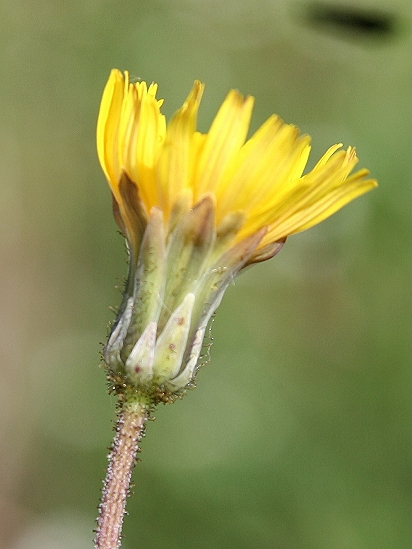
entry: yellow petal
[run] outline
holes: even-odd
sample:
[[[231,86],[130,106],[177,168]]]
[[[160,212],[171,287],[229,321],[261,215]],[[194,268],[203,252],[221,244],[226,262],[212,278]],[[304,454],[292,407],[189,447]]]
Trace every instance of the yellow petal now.
[[[161,204],[168,215],[177,199],[186,189],[191,188],[198,148],[196,136],[196,128],[198,111],[205,84],[196,81],[192,90],[185,103],[174,116],[168,125],[166,138],[158,159],[157,177],[163,199]]]
[[[249,129],[254,100],[251,96],[244,98],[239,92],[232,90],[224,101],[213,122],[199,155],[196,177],[195,200],[208,191],[214,192],[225,170],[229,168],[239,150],[244,143]]]
[[[121,120],[121,113],[124,94],[125,83],[125,79],[122,73],[115,68],[111,73],[103,94],[99,114],[97,126],[97,149],[100,162],[114,194],[117,198],[117,187],[120,176],[117,148],[118,131]]]

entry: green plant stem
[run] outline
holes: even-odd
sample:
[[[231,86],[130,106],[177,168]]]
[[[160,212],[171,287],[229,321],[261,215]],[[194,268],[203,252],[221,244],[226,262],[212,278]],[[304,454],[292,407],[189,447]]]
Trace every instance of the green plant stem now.
[[[108,457],[109,463],[102,493],[102,499],[99,509],[98,525],[96,530],[95,549],[118,549],[121,545],[122,529],[127,497],[129,495],[132,472],[135,464],[140,441],[144,433],[145,425],[149,415],[149,408],[139,403],[125,403],[120,413],[116,429],[116,433],[111,452]]]

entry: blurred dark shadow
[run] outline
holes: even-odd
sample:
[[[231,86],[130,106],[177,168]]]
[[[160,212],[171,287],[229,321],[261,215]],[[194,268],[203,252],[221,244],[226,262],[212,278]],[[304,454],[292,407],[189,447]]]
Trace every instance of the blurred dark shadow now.
[[[370,8],[365,8],[361,6],[346,4],[313,2],[303,7],[302,12],[301,21],[310,25],[322,32],[330,32],[334,34],[340,34],[348,37],[378,40],[384,40],[392,38],[398,34],[399,24],[397,17],[393,11],[386,11],[382,10],[378,7]]]

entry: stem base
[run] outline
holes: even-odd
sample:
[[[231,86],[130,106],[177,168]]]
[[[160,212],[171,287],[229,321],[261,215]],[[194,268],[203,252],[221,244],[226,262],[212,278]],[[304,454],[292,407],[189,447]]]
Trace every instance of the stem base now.
[[[149,408],[139,403],[128,404],[124,403],[117,422],[116,433],[111,452],[108,457],[109,463],[103,489],[102,500],[99,509],[98,525],[96,530],[95,549],[118,549],[121,545],[122,529],[127,497],[129,495],[132,472],[135,464],[140,441],[143,436],[146,422],[149,416]]]

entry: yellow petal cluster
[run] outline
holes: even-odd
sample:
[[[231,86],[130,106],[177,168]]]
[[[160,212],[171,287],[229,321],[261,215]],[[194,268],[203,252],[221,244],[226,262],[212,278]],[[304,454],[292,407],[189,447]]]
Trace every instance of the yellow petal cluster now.
[[[134,229],[130,205],[120,190],[119,185],[124,173],[137,186],[139,196],[147,215],[155,205],[162,210],[167,225],[174,207],[184,198],[192,207],[208,193],[215,197],[217,230],[226,217],[234,213],[244,215],[245,221],[236,238],[237,242],[265,227],[267,231],[259,246],[258,251],[272,243],[309,228],[325,219],[351,201],[377,186],[377,181],[368,178],[369,171],[365,169],[352,173],[358,161],[355,149],[350,147],[345,152],[340,144],[332,146],[311,171],[303,175],[310,151],[310,137],[299,133],[298,127],[284,123],[277,115],[271,116],[251,138],[247,139],[254,102],[253,96],[244,97],[236,90],[230,91],[219,110],[208,133],[202,134],[196,128],[198,111],[204,88],[203,84],[196,80],[187,99],[168,124],[161,112],[162,100],[156,99],[157,85],[130,81],[129,73],[114,69],[111,73],[102,98],[97,130],[97,146],[100,162],[108,180],[125,229],[131,240]]]

